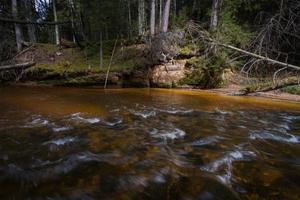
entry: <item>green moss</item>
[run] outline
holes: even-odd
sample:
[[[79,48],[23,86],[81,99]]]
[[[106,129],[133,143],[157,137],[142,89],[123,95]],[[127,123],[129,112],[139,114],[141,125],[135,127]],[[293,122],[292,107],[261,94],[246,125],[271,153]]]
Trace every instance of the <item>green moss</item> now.
[[[58,79],[42,81],[41,84],[49,85],[60,86],[90,86],[100,84],[94,79],[86,76],[82,76],[82,77],[69,78],[63,79]]]
[[[244,93],[245,94],[253,93],[259,91],[263,90],[267,88],[272,88],[273,84],[274,83],[270,81],[268,82],[259,83],[254,83],[247,86],[240,90],[240,92]]]
[[[192,44],[188,44],[184,46],[180,49],[179,54],[182,55],[187,56],[191,55],[195,55],[198,52],[202,50],[203,49],[198,46],[199,45]]]
[[[292,94],[299,95],[300,95],[300,86],[299,85],[295,85],[293,86],[289,86],[281,89],[281,91]]]
[[[44,70],[54,72],[60,74],[66,73],[85,72],[97,73],[106,72],[109,65],[111,54],[104,54],[103,59],[103,66],[104,67],[100,68],[100,61],[98,53],[99,49],[94,48],[94,52],[92,52],[93,48],[89,48],[85,51],[78,48],[60,49],[56,45],[48,44],[36,44],[37,51],[41,54],[36,66],[28,70],[32,73],[37,73]],[[127,71],[133,69],[134,65],[133,60],[130,58],[137,54],[133,48],[131,52],[126,52],[131,55],[124,57],[114,57],[111,67],[111,72],[118,72]],[[56,56],[57,51],[63,53],[59,56]],[[49,59],[50,56],[55,56],[55,58],[56,59]],[[86,52],[88,52],[88,56],[86,58]]]
[[[181,81],[181,84],[193,85],[204,88],[214,88],[221,87],[224,83],[223,77],[222,76],[225,69],[230,68],[232,67],[229,61],[229,57],[228,56],[225,52],[221,52],[214,55],[208,58],[203,56],[198,57],[194,57],[188,60],[187,63],[191,69],[190,71],[186,73],[186,77]]]

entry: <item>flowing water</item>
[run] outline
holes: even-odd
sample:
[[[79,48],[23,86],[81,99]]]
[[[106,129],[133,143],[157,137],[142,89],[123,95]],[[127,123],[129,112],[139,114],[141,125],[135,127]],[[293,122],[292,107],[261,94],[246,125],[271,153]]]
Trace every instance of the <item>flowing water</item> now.
[[[94,89],[1,87],[0,96],[0,199],[173,199],[198,199],[202,200],[221,199],[300,199],[300,104],[285,103],[244,97],[227,97],[210,94],[188,91],[144,89],[124,89],[108,90]]]

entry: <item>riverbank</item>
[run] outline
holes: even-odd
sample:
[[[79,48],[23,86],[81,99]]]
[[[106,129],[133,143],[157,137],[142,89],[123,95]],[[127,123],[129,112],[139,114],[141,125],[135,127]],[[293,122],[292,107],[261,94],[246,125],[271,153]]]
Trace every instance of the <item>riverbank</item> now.
[[[221,88],[213,89],[203,89],[191,87],[189,86],[173,88],[161,88],[155,87],[158,89],[169,91],[190,92],[195,92],[219,95],[223,96],[234,97],[240,96],[241,97],[251,97],[268,100],[275,101],[289,102],[300,103],[300,95],[296,95],[287,93],[280,90],[277,90],[265,92],[257,92],[245,95],[240,95],[241,86],[234,84],[229,84]],[[4,85],[10,86],[31,87],[59,87],[82,88],[82,87],[86,88],[103,89],[104,85],[98,82],[97,84],[89,83],[78,84],[74,83],[73,84],[69,83],[64,85],[49,84],[52,82],[46,82],[26,81],[28,82],[23,82],[9,83]],[[120,89],[125,88],[120,84],[108,84],[107,87],[109,89]],[[57,81],[54,82],[58,83]]]
[[[149,46],[142,44],[138,44],[129,46],[125,48],[118,49],[108,74],[107,81],[108,88],[126,88],[130,87],[159,88],[169,88],[183,90],[189,90],[213,93],[231,96],[252,96],[287,101],[300,102],[300,95],[296,95],[300,90],[298,87],[292,90],[283,88],[264,92],[255,89],[262,87],[254,79],[251,85],[249,80],[245,78],[238,72],[229,69],[224,70],[222,74],[218,75],[221,79],[222,84],[218,84],[218,89],[203,89],[203,87],[197,86],[192,78],[200,79],[199,77],[205,78],[200,75],[197,77],[189,76],[197,72],[193,66],[193,58],[188,58],[191,54],[185,52],[180,54],[179,58],[166,63],[157,64],[149,63],[149,58],[145,57],[149,54]],[[29,86],[38,86],[51,87],[55,86],[74,87],[96,87],[103,88],[106,80],[107,67],[110,59],[107,52],[104,57],[102,69],[99,65],[99,59],[96,55],[84,57],[84,51],[77,48],[60,48],[54,45],[44,44],[37,44],[33,47],[29,48],[14,58],[17,63],[28,61],[29,59],[34,60],[37,64],[33,67],[21,73],[17,82],[9,80],[9,78],[15,79],[15,73],[1,84]],[[109,52],[110,48],[104,51]],[[270,81],[264,85],[269,85]],[[244,92],[248,90],[252,92]],[[295,94],[287,93],[290,92]]]

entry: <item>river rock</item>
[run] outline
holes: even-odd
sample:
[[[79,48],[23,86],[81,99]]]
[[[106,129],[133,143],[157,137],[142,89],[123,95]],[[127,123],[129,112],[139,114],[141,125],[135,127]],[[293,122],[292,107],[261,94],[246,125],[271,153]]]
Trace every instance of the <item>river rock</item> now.
[[[154,66],[150,74],[150,79],[151,85],[158,87],[170,87],[175,84],[176,86],[179,82],[179,81],[185,77],[185,68],[187,61],[185,60],[178,60],[159,65]]]

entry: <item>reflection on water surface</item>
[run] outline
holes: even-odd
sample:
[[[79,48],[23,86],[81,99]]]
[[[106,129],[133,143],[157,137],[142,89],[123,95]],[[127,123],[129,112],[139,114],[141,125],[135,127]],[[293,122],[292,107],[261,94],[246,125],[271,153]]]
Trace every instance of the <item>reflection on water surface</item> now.
[[[300,199],[300,104],[275,102],[249,98],[232,98],[194,92],[161,90],[128,89],[116,90],[57,88],[34,88],[2,87],[0,91],[0,199],[7,199],[208,199]]]

